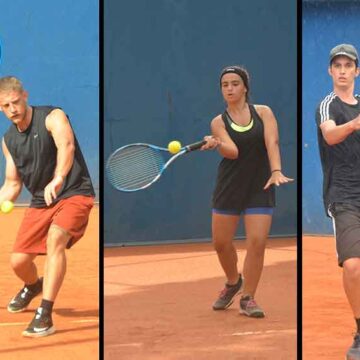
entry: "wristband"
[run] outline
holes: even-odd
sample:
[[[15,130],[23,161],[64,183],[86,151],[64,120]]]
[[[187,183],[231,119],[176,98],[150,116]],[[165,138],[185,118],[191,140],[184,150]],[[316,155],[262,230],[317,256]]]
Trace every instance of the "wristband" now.
[[[272,173],[277,171],[281,172],[281,169],[275,169],[270,172]]]

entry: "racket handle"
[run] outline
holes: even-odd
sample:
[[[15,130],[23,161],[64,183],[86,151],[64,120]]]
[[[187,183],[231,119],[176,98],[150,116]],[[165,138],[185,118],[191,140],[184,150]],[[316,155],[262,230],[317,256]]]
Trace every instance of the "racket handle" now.
[[[200,149],[205,143],[206,145],[206,141],[204,140],[198,142],[185,146],[186,152],[188,152]]]

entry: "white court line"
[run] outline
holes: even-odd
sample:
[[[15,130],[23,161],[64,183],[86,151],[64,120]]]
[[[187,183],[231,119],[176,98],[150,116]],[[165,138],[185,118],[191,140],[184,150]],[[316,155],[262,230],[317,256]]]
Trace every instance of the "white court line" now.
[[[27,322],[15,322],[17,323],[13,322],[15,323],[0,323],[0,327],[13,326],[27,325],[29,323]]]
[[[225,336],[241,336],[258,335],[262,335],[278,333],[292,333],[296,334],[297,330],[295,329],[285,329],[281,330],[273,330],[257,331],[239,332],[227,335]]]
[[[272,334],[281,333],[285,333],[296,334],[297,330],[295,329],[285,329],[281,330],[273,330],[257,331],[239,332],[231,334],[225,335],[226,336],[242,336]],[[127,347],[141,347],[145,344],[143,343],[124,343],[120,344],[108,344],[107,343],[106,348]]]
[[[8,323],[0,323],[0,327],[17,326],[29,325],[27,324],[30,322],[10,322]],[[99,319],[84,319],[82,320],[75,320],[69,322],[71,323],[90,323],[99,322]]]
[[[78,320],[70,321],[73,323],[86,323],[99,322],[99,319],[85,319],[83,320]]]

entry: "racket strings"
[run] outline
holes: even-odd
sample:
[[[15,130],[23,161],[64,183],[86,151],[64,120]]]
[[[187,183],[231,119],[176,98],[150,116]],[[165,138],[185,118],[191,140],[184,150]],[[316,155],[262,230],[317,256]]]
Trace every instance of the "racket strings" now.
[[[131,146],[121,149],[110,157],[106,167],[109,180],[116,188],[129,191],[139,189],[151,183],[161,172],[164,165],[164,160],[159,151],[146,146],[136,145],[138,146]]]

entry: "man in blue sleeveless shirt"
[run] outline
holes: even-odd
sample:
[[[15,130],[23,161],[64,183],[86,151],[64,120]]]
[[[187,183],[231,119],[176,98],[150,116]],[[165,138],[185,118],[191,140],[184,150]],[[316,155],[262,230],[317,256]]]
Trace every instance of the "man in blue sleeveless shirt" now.
[[[55,332],[52,319],[52,308],[63,281],[66,270],[66,260],[65,249],[68,249],[82,237],[87,225],[90,211],[93,205],[94,192],[90,177],[78,143],[65,113],[59,108],[51,106],[31,106],[27,103],[28,95],[18,78],[10,76],[0,78],[0,109],[12,123],[2,139],[2,148],[6,160],[5,181],[0,190],[0,204],[6,200],[14,201],[19,195],[24,184],[32,196],[30,206],[26,211],[16,239],[11,257],[11,265],[16,275],[24,282],[24,286],[8,305],[8,311],[14,313],[24,311],[35,296],[43,293],[42,301],[29,325],[22,335],[29,337],[38,337],[50,335]],[[38,254],[47,255],[43,278],[39,278],[34,260]]]

